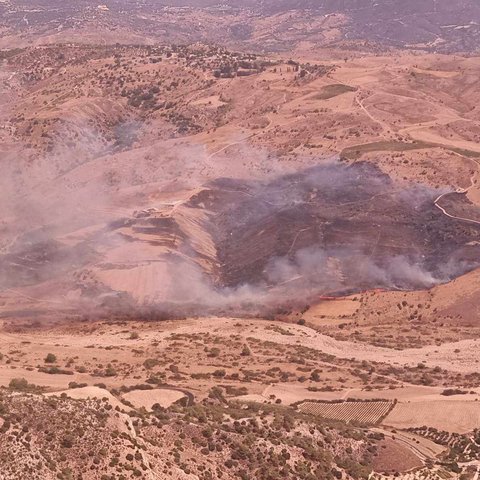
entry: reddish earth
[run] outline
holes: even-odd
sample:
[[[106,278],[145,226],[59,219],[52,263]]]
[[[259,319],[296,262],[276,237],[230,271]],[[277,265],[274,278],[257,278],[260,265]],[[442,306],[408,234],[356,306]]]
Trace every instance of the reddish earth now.
[[[404,472],[424,466],[419,458],[407,447],[397,441],[387,438],[380,442],[378,446],[377,455],[375,455],[373,466],[376,471],[386,473]]]

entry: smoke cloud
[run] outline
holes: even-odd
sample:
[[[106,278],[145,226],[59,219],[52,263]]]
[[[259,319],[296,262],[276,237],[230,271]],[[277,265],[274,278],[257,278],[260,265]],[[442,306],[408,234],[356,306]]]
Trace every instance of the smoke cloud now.
[[[479,233],[474,225],[459,229],[457,223],[443,215],[432,203],[440,192],[423,186],[395,182],[372,165],[359,162],[349,167],[336,160],[319,159],[317,166],[294,172],[271,167],[278,164],[265,152],[252,151],[242,144],[242,158],[211,157],[202,145],[193,145],[177,140],[159,142],[147,148],[134,145],[142,127],[139,123],[118,126],[115,139],[105,139],[88,125],[74,123],[75,140],[57,144],[45,157],[35,157],[26,145],[17,146],[0,159],[0,300],[6,313],[34,307],[82,312],[106,309],[133,314],[144,309],[199,314],[225,311],[257,313],[285,304],[310,302],[323,295],[341,295],[374,288],[397,289],[423,289],[445,282],[477,266],[478,247],[471,243]],[[255,176],[245,157],[256,164],[263,173]]]

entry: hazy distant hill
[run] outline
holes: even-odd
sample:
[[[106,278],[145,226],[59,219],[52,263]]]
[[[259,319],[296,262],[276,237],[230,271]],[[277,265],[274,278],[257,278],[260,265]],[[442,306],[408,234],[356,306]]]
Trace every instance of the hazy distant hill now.
[[[108,34],[108,43],[189,43],[199,41],[224,45],[235,48],[269,51],[287,51],[302,41],[322,46],[345,41],[360,41],[367,40],[386,47],[417,48],[443,52],[471,52],[478,48],[480,37],[480,3],[476,0],[238,0],[148,0],[142,1],[118,0],[63,2],[56,0],[4,0],[0,5],[0,48],[21,45],[28,34],[30,44],[37,39],[42,43],[51,43],[52,39],[97,42]],[[87,29],[88,35],[75,36],[80,29]]]
[[[349,18],[343,32],[346,39],[368,39],[395,46],[407,46],[411,44],[433,44],[439,48],[446,48],[452,50],[471,50],[477,48],[479,36],[480,12],[480,2],[473,0],[305,0],[227,0],[220,2],[213,0],[165,0],[164,4],[193,6],[202,8],[221,4],[236,8],[248,8],[264,15],[273,15],[291,10],[312,10],[319,15],[344,14]]]

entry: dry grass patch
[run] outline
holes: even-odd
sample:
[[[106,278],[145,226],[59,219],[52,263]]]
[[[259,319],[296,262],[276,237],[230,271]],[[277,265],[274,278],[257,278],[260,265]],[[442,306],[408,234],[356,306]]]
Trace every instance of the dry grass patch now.
[[[451,400],[444,401],[429,401],[405,403],[398,403],[388,416],[384,419],[384,424],[397,428],[402,428],[402,429],[425,426],[436,428],[447,432],[458,433],[465,433],[480,427],[480,402],[473,401]]]

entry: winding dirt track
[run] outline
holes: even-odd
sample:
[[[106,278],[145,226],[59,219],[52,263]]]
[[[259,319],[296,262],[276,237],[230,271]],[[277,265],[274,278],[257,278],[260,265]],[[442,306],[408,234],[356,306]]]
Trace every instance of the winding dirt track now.
[[[382,127],[382,135],[385,139],[384,131],[390,129],[389,125],[374,116],[365,106],[362,100],[360,100],[357,93],[355,97],[355,102],[370,119]],[[480,225],[480,221],[463,217],[456,216],[448,213],[444,208],[439,205],[439,201],[445,196],[453,192],[450,192],[439,195],[434,202],[435,206],[445,215],[453,219],[464,221]],[[403,134],[410,134],[415,131],[420,131],[430,126],[434,126],[438,125],[438,120],[409,126],[399,131]],[[450,111],[444,122],[445,123],[457,120],[465,120],[464,118],[459,116],[456,112]],[[476,174],[473,174],[470,180],[472,184],[466,189],[458,190],[457,193],[468,193],[475,185],[473,180]],[[441,145],[448,149],[451,148],[457,148],[456,145],[443,144],[443,140]],[[424,141],[428,142],[429,140],[417,135],[416,140]],[[480,163],[474,159],[470,158],[476,165],[480,169]],[[459,154],[455,153],[462,158],[469,158]],[[437,105],[432,102],[428,102],[436,107]]]
[[[480,221],[463,217],[459,217],[448,213],[445,209],[438,204],[439,201],[445,196],[453,192],[448,192],[450,193],[445,193],[439,196],[434,202],[435,206],[442,211],[442,213],[450,218],[468,222],[480,225]]]
[[[435,206],[442,211],[442,213],[450,218],[468,222],[480,225],[480,221],[475,220],[464,217],[459,217],[448,213],[444,208],[439,205],[440,200],[445,196],[454,192],[445,193],[440,195],[434,202]],[[460,189],[455,193],[463,193],[468,194],[469,191],[475,187],[474,179],[475,175],[480,172],[480,163],[473,159],[471,159],[479,169],[479,170],[472,175],[470,179],[470,186],[465,189]],[[465,158],[460,155],[462,158]]]
[[[356,103],[362,110],[373,122],[379,124],[382,129],[382,137],[386,138],[385,131],[388,131],[390,128],[386,123],[380,120],[371,114],[368,109],[364,106],[363,101],[359,99],[358,95],[355,96],[355,101]]]

